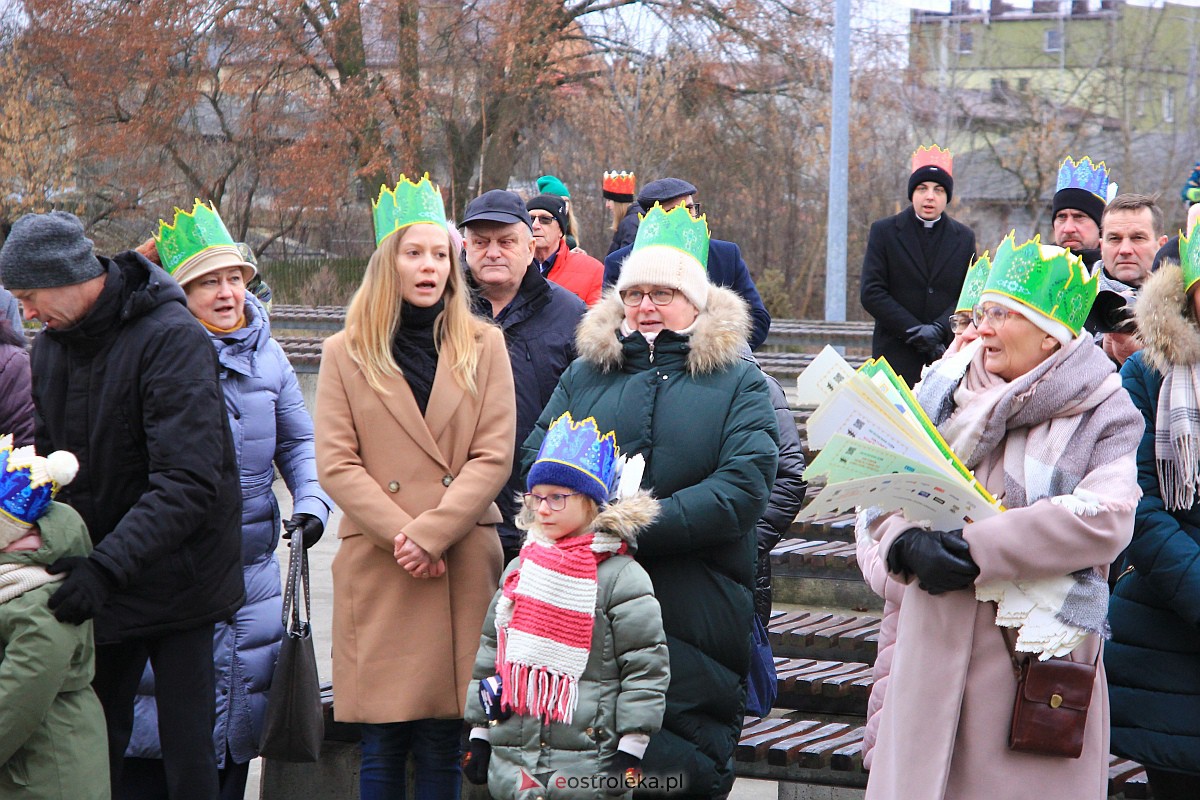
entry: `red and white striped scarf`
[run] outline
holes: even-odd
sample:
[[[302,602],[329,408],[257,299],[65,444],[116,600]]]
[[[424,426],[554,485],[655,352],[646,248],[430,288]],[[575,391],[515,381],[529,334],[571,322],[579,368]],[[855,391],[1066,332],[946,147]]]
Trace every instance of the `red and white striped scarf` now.
[[[597,591],[597,567],[604,559],[627,552],[627,545],[618,536],[603,531],[553,540],[540,535],[534,527],[521,551],[521,565],[507,576],[496,609],[497,648],[496,667],[502,679],[501,707],[523,715],[539,717],[547,722],[571,722],[578,699],[578,682],[587,664],[591,644]]]

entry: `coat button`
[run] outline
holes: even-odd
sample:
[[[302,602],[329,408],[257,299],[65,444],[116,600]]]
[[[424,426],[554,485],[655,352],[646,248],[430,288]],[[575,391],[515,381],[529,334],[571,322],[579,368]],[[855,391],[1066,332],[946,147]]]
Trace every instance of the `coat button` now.
[[[934,292],[934,288],[932,287],[928,287],[928,294],[933,294]]]
[[[393,493],[397,493],[400,488],[400,484],[396,481],[390,481],[387,487],[389,492]]]
[[[454,476],[447,474],[442,479],[443,486],[448,487],[450,486]]]
[[[585,729],[585,733],[588,737],[592,737],[594,734],[594,729],[593,727],[589,727]]]

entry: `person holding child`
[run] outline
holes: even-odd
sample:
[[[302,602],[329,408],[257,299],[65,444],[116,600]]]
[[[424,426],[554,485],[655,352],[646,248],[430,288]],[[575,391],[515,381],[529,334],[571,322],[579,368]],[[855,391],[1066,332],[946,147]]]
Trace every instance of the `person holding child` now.
[[[81,516],[67,505],[51,501],[61,487],[72,480],[79,466],[73,454],[59,450],[46,458],[36,455],[33,445],[13,449],[13,435],[0,436],[0,797],[28,800],[106,800],[110,797],[105,716],[91,685],[94,673],[93,625],[90,620],[78,625],[57,620],[48,604],[51,594],[60,587],[65,576],[48,572],[47,567],[62,558],[86,556],[92,546]]]
[[[762,370],[740,356],[751,330],[747,304],[730,290],[710,284],[705,266],[709,256],[708,224],[681,205],[668,212],[656,205],[645,215],[615,288],[583,317],[577,333],[578,358],[566,371],[522,450],[527,470],[534,464],[551,422],[568,410],[578,417],[594,417],[599,430],[612,430],[626,453],[645,457],[643,485],[658,498],[662,513],[638,536],[636,559],[649,575],[662,610],[671,671],[663,727],[652,736],[643,761],[646,775],[680,778],[685,784],[672,797],[715,797],[729,793],[734,779],[734,750],[742,725],[750,660],[757,536],[755,525],[766,509],[778,459],[778,426]]]
[[[338,531],[339,547],[333,563],[333,679],[336,719],[360,723],[362,741],[361,799],[405,798],[409,754],[415,762],[415,794],[418,800],[456,798],[461,787],[460,738],[466,692],[487,608],[503,562],[495,525],[502,517],[493,501],[511,473],[515,433],[514,387],[502,330],[470,313],[464,276],[448,230],[441,194],[426,177],[416,184],[402,177],[394,189],[382,188],[374,209],[377,246],[347,313],[346,328],[325,341],[317,388],[316,453],[319,482],[345,514]]]
[[[567,411],[553,423],[529,475],[518,525],[529,533],[518,557],[508,566],[484,624],[467,699],[467,720],[472,726],[469,751],[464,758],[464,773],[473,783],[486,783],[493,798],[515,798],[525,787],[523,777],[553,772],[581,779],[563,793],[555,781],[546,787],[546,798],[621,795],[637,784],[639,768],[650,737],[661,725],[670,673],[660,609],[648,574],[629,554],[639,532],[656,518],[659,504],[644,490],[613,498],[619,476],[619,451],[612,433],[600,435],[593,418],[576,423]]]

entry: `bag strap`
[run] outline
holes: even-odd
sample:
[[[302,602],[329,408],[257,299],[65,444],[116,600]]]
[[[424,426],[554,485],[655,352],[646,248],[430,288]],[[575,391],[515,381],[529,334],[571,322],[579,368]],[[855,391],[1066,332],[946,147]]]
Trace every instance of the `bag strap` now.
[[[1005,642],[1013,667],[1015,675],[1019,677],[1021,669],[1021,663],[1017,657],[1015,648],[1015,644],[1011,636],[1011,631],[1009,627],[1000,625],[997,622],[996,626],[999,630]],[[1059,659],[1074,662],[1073,654],[1069,653],[1066,657],[1054,657]],[[1101,648],[1097,648],[1097,654],[1092,665],[1094,668],[1098,663]],[[998,613],[998,607],[997,602],[991,602],[994,611]]]
[[[288,635],[303,635],[310,626],[311,616],[311,604],[307,553],[303,545],[302,538],[294,534],[289,542],[289,561],[286,586],[283,597],[282,622]],[[303,597],[304,613],[302,619],[300,611],[301,596]]]

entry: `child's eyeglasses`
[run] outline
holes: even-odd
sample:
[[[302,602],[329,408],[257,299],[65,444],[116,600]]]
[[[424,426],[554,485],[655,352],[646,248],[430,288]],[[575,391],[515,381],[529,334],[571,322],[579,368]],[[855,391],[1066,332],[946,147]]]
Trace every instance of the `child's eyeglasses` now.
[[[579,494],[578,492],[568,493],[556,493],[544,496],[529,492],[523,494],[523,501],[525,506],[531,511],[537,511],[543,501],[547,503],[552,511],[561,511],[566,507],[567,498]]]

